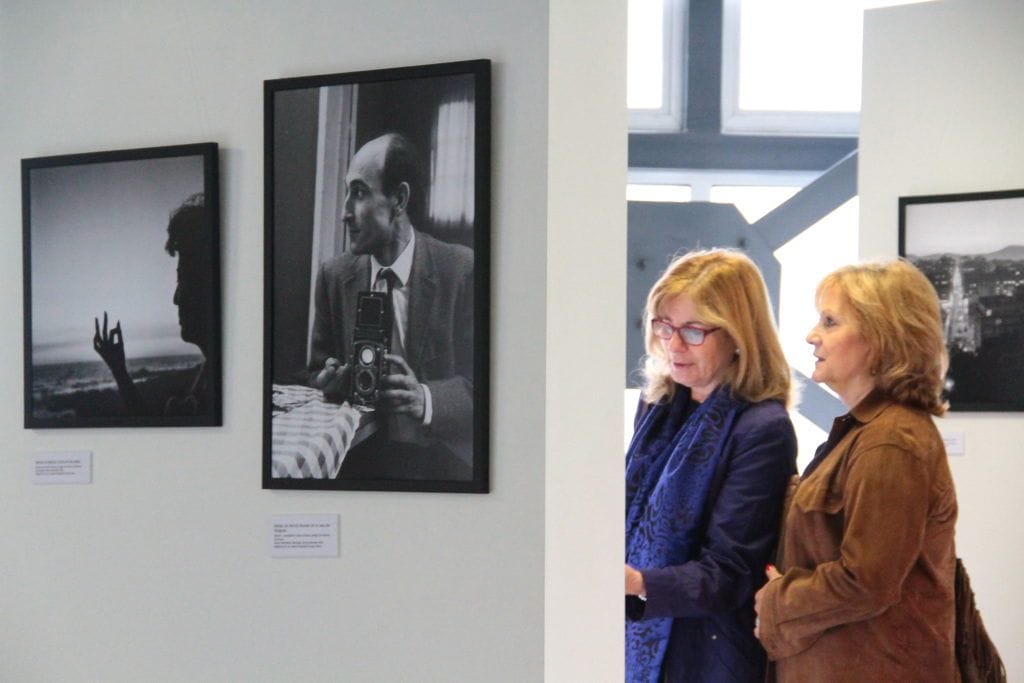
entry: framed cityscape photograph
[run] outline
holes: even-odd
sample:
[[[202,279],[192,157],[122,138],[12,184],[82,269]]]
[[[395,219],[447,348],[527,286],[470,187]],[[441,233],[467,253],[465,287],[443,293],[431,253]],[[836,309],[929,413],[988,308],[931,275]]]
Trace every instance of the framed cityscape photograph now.
[[[218,147],[216,143],[192,144],[22,159],[24,299],[24,423],[26,428],[133,427],[154,426],[214,426],[222,424],[220,297]]]
[[[899,198],[899,253],[920,269],[934,285],[941,302],[944,332],[951,362],[945,386],[952,411],[1024,411],[1024,189],[1002,191],[903,197]]]
[[[471,61],[265,81],[265,300],[263,488],[418,491],[485,493],[489,482],[490,61]]]

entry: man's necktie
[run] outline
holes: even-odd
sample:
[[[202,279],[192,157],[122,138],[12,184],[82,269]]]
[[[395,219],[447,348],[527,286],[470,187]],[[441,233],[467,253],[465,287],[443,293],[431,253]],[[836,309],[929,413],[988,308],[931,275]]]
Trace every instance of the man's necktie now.
[[[400,282],[399,278],[395,272],[389,268],[383,268],[378,272],[377,279],[378,284],[382,281],[386,284],[386,288],[391,308],[393,323],[391,342],[391,347],[392,353],[404,356],[404,345],[399,333],[399,327],[398,312],[393,295],[393,291],[396,286],[400,286]]]
[[[386,290],[389,296],[390,297],[395,286],[398,284],[399,280],[398,276],[389,268],[382,268],[378,274],[378,280],[384,280],[386,283]]]

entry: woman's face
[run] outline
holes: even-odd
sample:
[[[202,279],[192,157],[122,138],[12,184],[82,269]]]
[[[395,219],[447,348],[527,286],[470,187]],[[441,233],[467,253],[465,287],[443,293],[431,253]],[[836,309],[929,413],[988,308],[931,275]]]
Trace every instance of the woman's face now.
[[[870,366],[871,349],[858,328],[852,311],[845,298],[834,286],[823,291],[819,304],[819,321],[807,336],[806,341],[814,346],[816,362],[812,378],[816,382],[825,384],[834,390],[848,407],[852,407],[874,387]]]
[[[671,376],[674,381],[691,389],[692,399],[702,401],[723,381],[727,368],[733,360],[737,347],[731,337],[721,328],[714,332],[707,334],[700,345],[688,345],[676,331],[669,340],[659,340],[666,354]],[[690,325],[703,329],[713,328],[697,318],[696,308],[689,296],[682,294],[663,302],[658,317],[675,327]]]

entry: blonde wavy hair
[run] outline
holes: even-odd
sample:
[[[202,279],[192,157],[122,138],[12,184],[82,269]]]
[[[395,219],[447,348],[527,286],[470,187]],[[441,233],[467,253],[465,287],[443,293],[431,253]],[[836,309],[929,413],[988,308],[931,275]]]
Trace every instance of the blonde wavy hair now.
[[[702,324],[722,328],[737,345],[738,355],[726,369],[722,384],[729,385],[734,396],[753,402],[775,399],[788,406],[792,398],[791,371],[782,351],[774,323],[766,286],[757,266],[743,253],[725,249],[712,249],[687,253],[673,260],[649,293],[644,316],[644,326],[646,355],[643,364],[644,384],[643,397],[647,404],[673,398],[677,386],[672,378],[663,343],[651,330],[651,320],[661,316],[664,304],[683,293],[691,299]]]
[[[819,303],[827,290],[837,292],[851,308],[858,328],[871,350],[869,358],[871,372],[877,388],[895,401],[923,409],[936,416],[944,415],[949,405],[941,397],[948,363],[948,355],[943,335],[940,303],[934,287],[922,272],[904,259],[888,259],[843,267],[827,275],[818,285],[816,299]]]

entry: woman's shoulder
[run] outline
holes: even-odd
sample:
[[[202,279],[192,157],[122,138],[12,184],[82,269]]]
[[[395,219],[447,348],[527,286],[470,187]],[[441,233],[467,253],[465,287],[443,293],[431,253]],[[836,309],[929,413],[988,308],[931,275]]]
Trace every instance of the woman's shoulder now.
[[[931,415],[922,409],[893,402],[862,427],[858,440],[859,450],[863,451],[881,447],[894,448],[919,457],[930,455],[944,454],[944,443]]]
[[[795,451],[796,445],[796,434],[788,410],[779,400],[767,400],[750,404],[738,417],[732,430],[733,438],[742,443],[754,444],[769,443],[782,444]]]
[[[737,423],[737,427],[742,426],[754,429],[764,426],[774,426],[787,425],[792,428],[791,418],[787,409],[781,401],[773,399],[752,403],[742,412]]]

